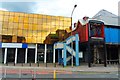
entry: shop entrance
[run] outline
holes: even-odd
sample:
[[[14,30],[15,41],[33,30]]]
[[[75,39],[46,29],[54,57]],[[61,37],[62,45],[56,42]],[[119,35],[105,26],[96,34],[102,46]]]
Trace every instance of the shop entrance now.
[[[35,49],[28,49],[28,63],[34,63],[35,61]]]

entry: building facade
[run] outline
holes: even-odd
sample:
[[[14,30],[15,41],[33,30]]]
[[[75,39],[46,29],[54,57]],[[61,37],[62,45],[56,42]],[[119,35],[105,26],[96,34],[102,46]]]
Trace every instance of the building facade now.
[[[71,27],[71,18],[67,17],[59,16],[53,16],[40,14],[36,14],[17,12],[4,11],[0,11],[0,38],[0,46],[1,50],[0,55],[1,62],[5,64],[8,63],[30,63],[45,62],[43,63],[49,62],[53,62],[53,50],[54,43],[59,42],[64,42],[71,34],[70,25]],[[118,62],[119,59],[120,61],[120,56],[119,51],[120,53],[120,46],[119,48],[120,43],[119,34],[120,27],[117,25],[116,27],[114,26],[111,27],[111,25],[105,24],[105,30],[104,28],[105,36],[105,41],[107,48],[107,61],[110,62]],[[81,42],[80,45],[80,51],[82,51],[82,47],[83,49],[83,57],[81,61],[86,62],[88,61],[88,57],[85,56],[88,55],[85,49],[81,45]],[[77,32],[79,35],[83,33],[84,34],[80,36],[83,38],[85,38],[85,36],[83,35],[88,34],[82,32],[83,30],[81,29],[81,31],[77,31]],[[55,59],[57,63],[58,61],[58,54],[56,54],[56,58]],[[77,29],[75,30],[80,30],[80,29],[75,28]],[[104,20],[103,18],[103,21],[106,21],[106,19]],[[96,51],[100,51],[101,52],[100,50],[96,50]],[[112,23],[109,21],[108,21],[108,22]],[[74,32],[75,31],[71,32],[74,33]],[[73,47],[75,47],[74,44]],[[105,11],[104,9],[103,12]],[[80,42],[82,41],[81,39]],[[96,61],[98,60],[97,58]]]
[[[48,56],[51,56],[50,53],[52,53],[52,44],[56,42],[57,41],[59,41],[59,37],[61,37],[61,34],[55,34],[57,33],[56,31],[64,31],[68,33],[70,32],[70,30],[69,28],[71,24],[71,18],[67,17],[58,16],[54,16],[39,14],[31,14],[18,12],[0,11],[0,28],[1,41],[0,46],[2,49],[2,62],[5,64],[10,62],[19,63],[26,63],[31,62],[35,63],[39,60],[44,60],[42,61],[46,62],[46,58]],[[57,37],[53,39],[56,39],[54,40],[50,39],[53,37]],[[47,53],[49,55],[46,56]],[[49,42],[50,40],[52,42]],[[51,35],[52,37],[50,37]],[[49,41],[47,41],[48,39]]]
[[[104,21],[105,27],[104,32],[105,30],[105,37],[107,52],[107,61],[110,65],[110,63],[114,64],[115,62],[115,64],[119,62],[120,64],[120,46],[119,48],[120,44],[120,36],[119,38],[120,32],[120,26],[119,22],[120,24],[119,20],[120,22],[119,17],[119,13],[118,16],[108,11],[103,9],[104,10],[99,11],[95,16],[92,17],[95,19]]]

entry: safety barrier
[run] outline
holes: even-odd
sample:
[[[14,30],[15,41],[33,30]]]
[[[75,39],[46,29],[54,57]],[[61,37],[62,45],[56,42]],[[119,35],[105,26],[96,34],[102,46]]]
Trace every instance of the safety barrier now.
[[[44,78],[42,79],[46,78],[46,76],[42,76],[48,74],[52,76],[48,77],[49,78],[57,79],[56,78],[58,77],[55,75],[60,74],[72,74],[72,72],[71,71],[57,70],[48,70],[44,69],[40,68],[42,69],[36,68],[29,68],[31,67],[27,68],[28,67],[24,68],[26,67],[23,68],[11,67],[6,67],[2,68],[2,71],[1,71],[3,75],[2,74],[2,79],[6,80],[7,79],[12,78],[10,79],[14,78],[12,79],[18,79],[16,80],[21,79],[19,80],[24,79],[30,78],[28,79],[36,80],[38,78]]]
[[[15,65],[14,63],[7,63],[7,64],[5,64],[5,66],[20,66],[20,67],[63,67],[63,65],[60,65],[58,63],[16,63]],[[4,64],[3,64],[4,65]]]

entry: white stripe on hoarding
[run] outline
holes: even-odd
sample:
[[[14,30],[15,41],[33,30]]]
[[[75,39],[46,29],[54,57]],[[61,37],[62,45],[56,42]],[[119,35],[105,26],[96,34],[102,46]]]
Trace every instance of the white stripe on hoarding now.
[[[34,44],[28,44],[28,48],[36,48],[36,45]]]
[[[2,43],[2,48],[22,48],[22,43]]]

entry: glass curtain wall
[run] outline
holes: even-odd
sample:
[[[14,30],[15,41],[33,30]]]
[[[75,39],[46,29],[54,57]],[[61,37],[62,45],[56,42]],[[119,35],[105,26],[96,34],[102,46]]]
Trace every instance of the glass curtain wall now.
[[[47,37],[51,34],[56,34],[56,31],[59,30],[67,30],[65,31],[70,32],[69,28],[71,24],[71,18],[67,17],[57,16],[52,16],[40,14],[31,14],[15,12],[4,11],[0,11],[0,35],[2,35],[3,39],[2,37],[2,42],[10,42],[27,43],[44,43],[44,42],[46,38]]]

